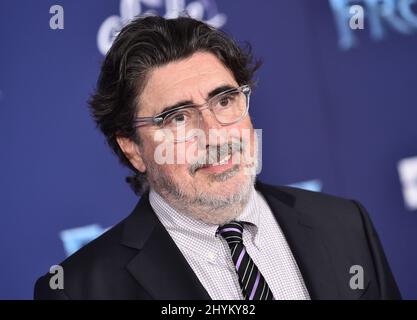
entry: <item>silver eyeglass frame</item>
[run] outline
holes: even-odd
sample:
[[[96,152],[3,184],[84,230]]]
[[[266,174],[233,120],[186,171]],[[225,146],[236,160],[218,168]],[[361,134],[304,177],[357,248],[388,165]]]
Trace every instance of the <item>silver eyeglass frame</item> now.
[[[205,103],[199,105],[195,104],[189,104],[180,106],[160,113],[154,116],[144,117],[139,117],[135,118],[134,123],[134,128],[144,126],[149,124],[159,126],[162,124],[166,117],[175,112],[179,110],[191,108],[196,109],[201,112],[202,110],[209,109],[212,113],[216,120],[222,125],[230,125],[238,122],[244,118],[248,114],[250,94],[251,94],[251,89],[249,85],[244,85],[239,87],[227,90],[216,95],[207,100]],[[232,122],[228,123],[221,122],[217,119],[216,115],[210,106],[211,102],[216,100],[218,97],[235,91],[240,92],[244,94],[246,98],[246,107],[245,111],[240,118]]]

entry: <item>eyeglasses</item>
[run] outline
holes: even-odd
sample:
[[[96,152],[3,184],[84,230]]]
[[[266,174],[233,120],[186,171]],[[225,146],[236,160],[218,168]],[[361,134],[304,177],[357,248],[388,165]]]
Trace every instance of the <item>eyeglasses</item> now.
[[[234,124],[242,120],[247,115],[249,107],[249,101],[251,90],[247,84],[240,87],[227,90],[212,97],[206,103],[198,105],[194,104],[183,105],[161,113],[151,117],[137,117],[134,121],[134,128],[149,125],[154,125],[158,126],[162,129],[169,129],[174,136],[176,142],[186,141],[192,138],[195,134],[195,129],[200,129],[200,121],[202,117],[201,111],[208,108],[214,116],[218,123],[224,126]]]

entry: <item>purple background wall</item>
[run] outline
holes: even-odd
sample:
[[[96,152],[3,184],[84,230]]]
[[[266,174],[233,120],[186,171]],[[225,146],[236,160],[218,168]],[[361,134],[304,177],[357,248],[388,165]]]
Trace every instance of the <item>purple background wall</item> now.
[[[417,299],[417,205],[406,205],[403,191],[408,190],[410,202],[417,189],[417,152],[417,2],[404,6],[407,1],[382,1],[380,7],[370,7],[371,1],[326,0],[234,1],[185,1],[186,5],[204,8],[204,20],[221,13],[227,18],[222,28],[241,41],[246,40],[252,43],[256,56],[263,58],[264,65],[257,75],[259,81],[251,100],[251,112],[256,128],[263,128],[263,164],[260,179],[273,184],[289,184],[307,182],[307,187],[337,195],[360,200],[368,209],[379,233],[394,274],[405,298]],[[35,279],[82,244],[129,214],[137,200],[124,181],[127,171],[119,165],[90,119],[86,102],[95,85],[103,55],[98,48],[97,35],[102,24],[110,15],[120,16],[120,0],[60,1],[0,1],[0,148],[1,177],[0,182],[0,299],[31,298]],[[341,17],[348,14],[348,4],[363,4],[365,11],[365,30],[351,30]],[[123,1],[140,6],[141,12],[151,8],[163,16],[171,4],[182,2],[171,0]],[[64,30],[52,30],[49,24],[51,16],[49,8],[58,3],[64,10]],[[398,169],[399,160],[410,158],[411,169],[403,178],[410,182],[402,184]],[[390,16],[374,20],[391,7]]]

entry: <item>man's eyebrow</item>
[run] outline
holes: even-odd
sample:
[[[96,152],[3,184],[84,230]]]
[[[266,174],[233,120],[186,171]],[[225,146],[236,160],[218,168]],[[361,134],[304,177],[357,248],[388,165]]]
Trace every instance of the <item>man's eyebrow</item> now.
[[[229,85],[223,85],[214,89],[208,93],[207,100],[225,91],[232,90],[232,89],[236,89],[236,87]]]
[[[207,100],[225,91],[229,90],[236,89],[236,87],[229,85],[222,85],[210,91],[207,96]],[[173,109],[186,105],[194,104],[194,102],[190,100],[182,100],[172,105],[164,107],[164,109],[158,114],[166,112]]]
[[[158,113],[160,114],[168,111],[185,105],[193,104],[193,101],[189,100],[183,100],[178,102],[173,105],[168,106],[166,107],[160,112]]]

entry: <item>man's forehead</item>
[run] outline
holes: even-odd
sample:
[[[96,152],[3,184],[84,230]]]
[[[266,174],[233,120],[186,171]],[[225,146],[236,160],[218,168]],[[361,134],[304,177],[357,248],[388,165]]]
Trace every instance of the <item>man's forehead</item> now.
[[[161,109],[166,105],[178,103],[178,101],[187,100],[197,103],[203,99],[207,98],[208,93],[217,88],[225,85],[236,86],[237,84],[231,71],[224,66],[213,54],[207,53],[197,53],[190,57],[155,69],[149,75],[147,83],[142,93],[141,102],[147,110],[149,104],[153,105],[152,110],[156,108]]]

